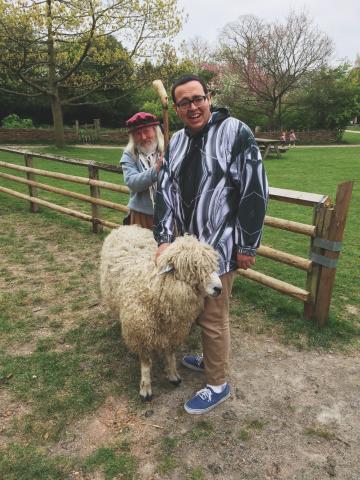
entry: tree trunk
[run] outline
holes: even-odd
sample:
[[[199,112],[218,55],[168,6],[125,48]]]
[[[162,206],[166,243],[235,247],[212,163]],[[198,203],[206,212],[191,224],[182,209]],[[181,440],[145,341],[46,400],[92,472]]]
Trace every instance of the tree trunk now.
[[[51,96],[51,104],[53,120],[55,145],[59,148],[63,148],[65,143],[64,138],[64,128],[63,121],[62,106],[58,97],[59,96]]]
[[[64,145],[64,130],[63,121],[62,106],[59,97],[58,86],[56,78],[56,64],[55,45],[53,23],[53,15],[52,8],[53,0],[46,0],[47,10],[47,56],[48,78],[48,90],[50,93],[54,130],[54,134],[55,144],[58,148],[62,148]]]
[[[270,109],[269,115],[270,129],[273,130],[276,128],[276,113],[277,107],[276,102],[273,101],[271,105],[271,111]]]
[[[277,126],[281,129],[279,130],[283,130],[282,117],[282,99],[283,98],[279,97],[278,102],[278,119]]]

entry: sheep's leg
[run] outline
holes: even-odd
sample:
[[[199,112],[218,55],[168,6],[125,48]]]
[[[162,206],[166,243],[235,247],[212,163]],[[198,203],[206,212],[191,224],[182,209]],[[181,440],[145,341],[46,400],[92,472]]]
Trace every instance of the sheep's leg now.
[[[166,370],[166,374],[169,381],[175,385],[179,385],[181,382],[181,378],[177,371],[175,354],[173,353],[165,352],[164,354],[165,358]]]
[[[151,358],[141,355],[140,358],[141,365],[141,369],[140,394],[141,398],[146,401],[150,401],[152,399],[151,378]]]

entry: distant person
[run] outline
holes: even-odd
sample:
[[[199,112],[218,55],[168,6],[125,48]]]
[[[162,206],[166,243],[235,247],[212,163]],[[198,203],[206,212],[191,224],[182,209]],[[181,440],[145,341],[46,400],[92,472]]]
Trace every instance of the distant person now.
[[[286,146],[286,131],[282,131],[280,137],[281,144],[282,146]]]
[[[296,135],[294,130],[292,130],[294,129],[290,130],[289,139],[290,146],[295,147],[295,143],[297,139]]]
[[[152,113],[138,112],[125,122],[129,130],[129,141],[125,149],[120,162],[123,170],[125,184],[130,188],[130,200],[128,204],[130,211],[129,215],[124,220],[124,224],[137,224],[145,228],[152,229],[153,225],[154,201],[154,196],[156,192],[156,185],[159,171],[161,167],[164,150],[164,138],[160,126],[160,122]]]

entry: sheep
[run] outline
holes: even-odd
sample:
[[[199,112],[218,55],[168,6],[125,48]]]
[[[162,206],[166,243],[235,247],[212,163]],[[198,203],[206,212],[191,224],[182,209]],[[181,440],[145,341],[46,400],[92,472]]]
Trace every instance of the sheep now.
[[[123,339],[129,350],[139,355],[141,368],[140,395],[143,400],[152,400],[151,375],[152,354],[156,352],[164,355],[166,376],[171,383],[177,385],[182,381],[176,369],[175,351],[183,342],[189,333],[191,326],[203,309],[205,296],[218,296],[222,289],[221,281],[216,272],[218,268],[218,255],[212,247],[198,241],[194,236],[188,235],[178,238],[163,251],[155,264],[156,243],[150,230],[135,225],[118,227],[105,238],[101,251],[100,268],[100,287],[103,300],[115,316],[120,320]]]

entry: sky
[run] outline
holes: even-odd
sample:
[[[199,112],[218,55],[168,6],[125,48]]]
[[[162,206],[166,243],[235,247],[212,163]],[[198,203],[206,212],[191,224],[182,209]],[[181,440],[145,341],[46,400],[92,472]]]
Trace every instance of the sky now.
[[[360,51],[360,0],[295,0],[289,1],[279,0],[178,0],[178,6],[184,9],[188,16],[188,20],[185,24],[182,31],[178,36],[178,41],[193,38],[197,36],[208,41],[210,45],[216,46],[216,40],[219,33],[226,24],[235,20],[242,15],[252,14],[266,21],[272,22],[276,20],[283,22],[291,9],[298,13],[304,11],[308,14],[318,28],[332,39],[335,45],[335,52],[332,60],[336,63],[347,60],[353,64]]]

